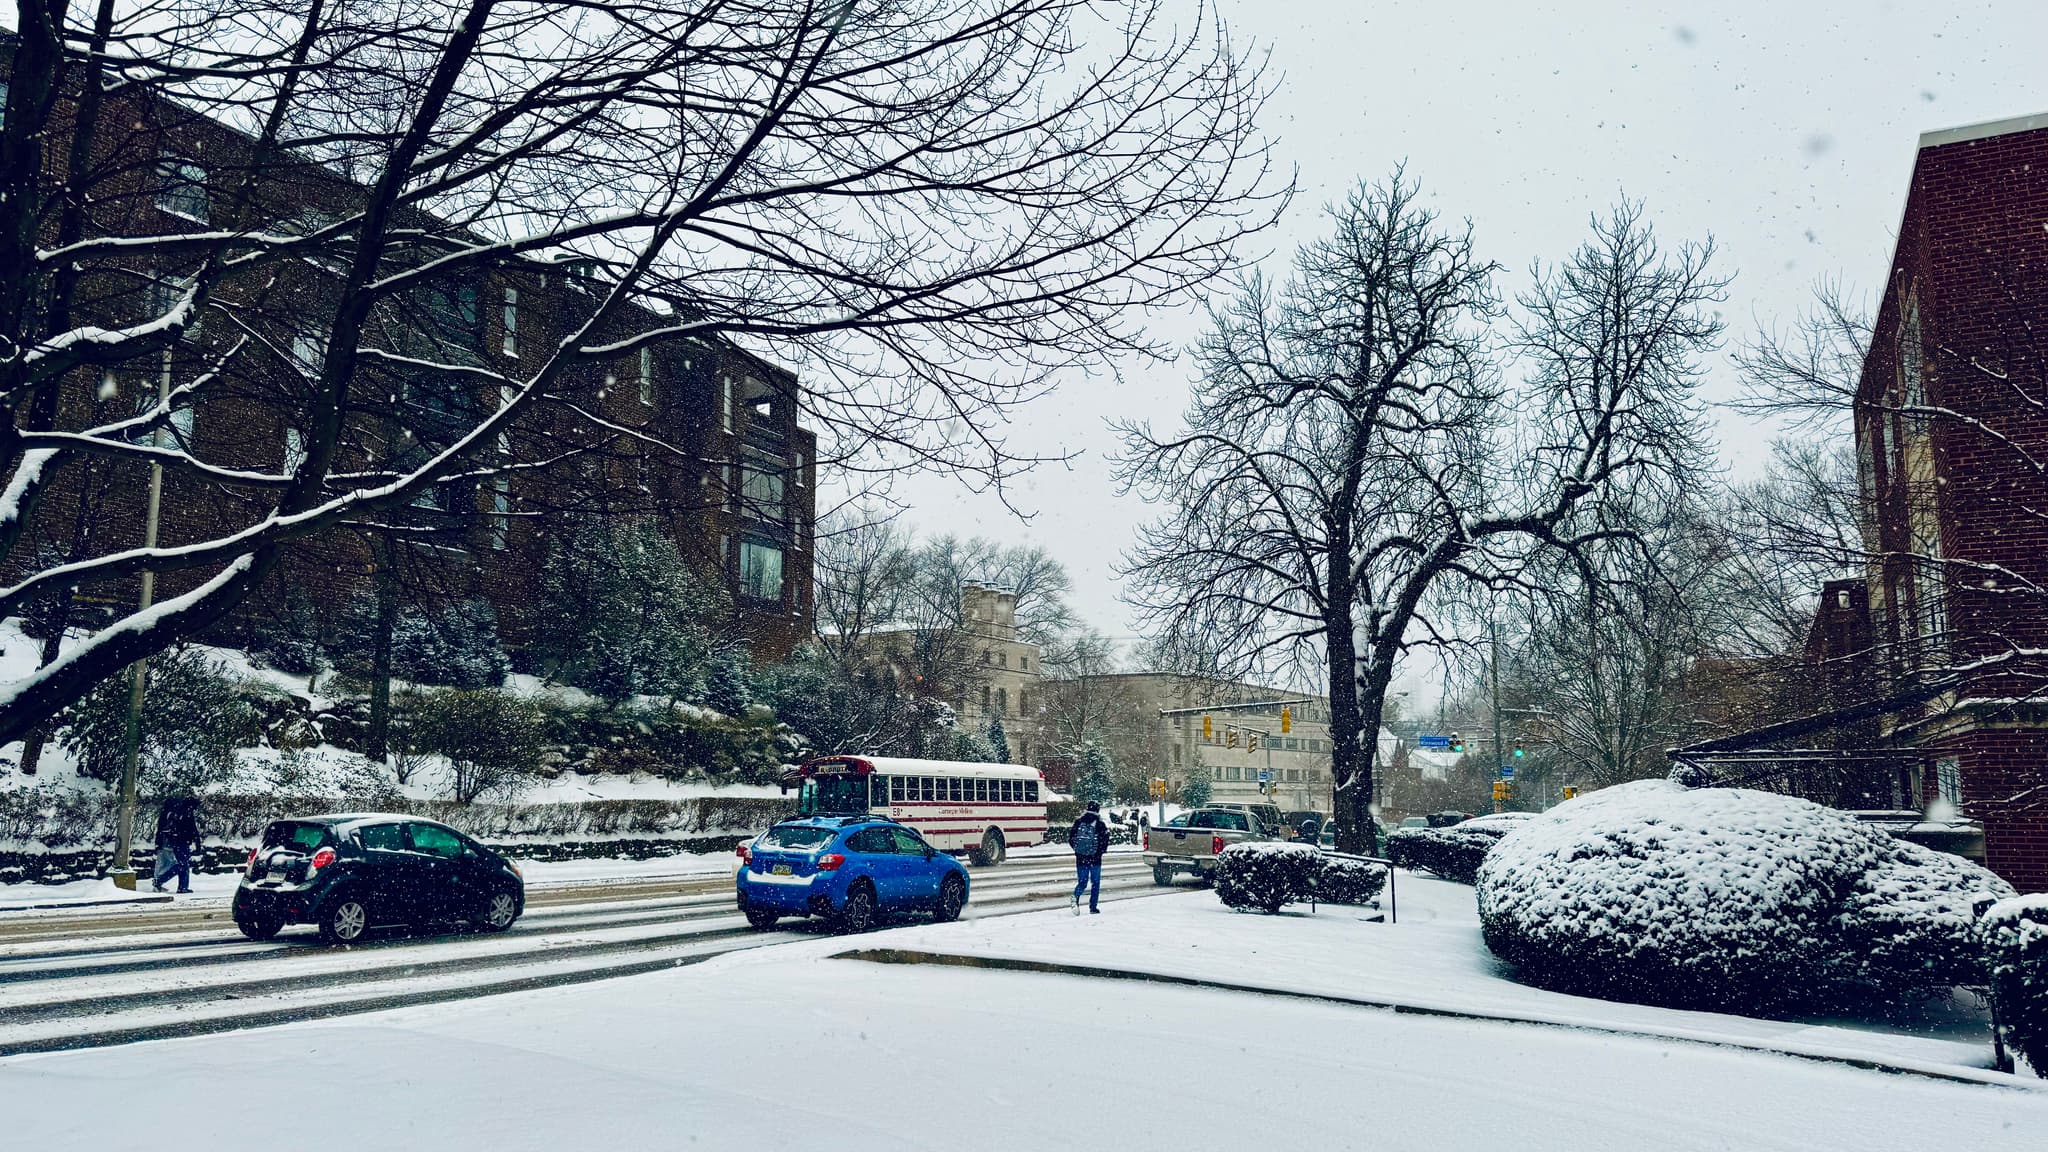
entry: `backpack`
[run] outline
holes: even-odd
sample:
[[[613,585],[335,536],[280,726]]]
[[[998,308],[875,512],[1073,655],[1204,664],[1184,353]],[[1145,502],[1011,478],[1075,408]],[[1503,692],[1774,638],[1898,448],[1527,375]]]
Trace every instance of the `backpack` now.
[[[1102,854],[1102,826],[1098,820],[1085,819],[1076,822],[1071,837],[1071,846],[1077,856],[1096,856]]]

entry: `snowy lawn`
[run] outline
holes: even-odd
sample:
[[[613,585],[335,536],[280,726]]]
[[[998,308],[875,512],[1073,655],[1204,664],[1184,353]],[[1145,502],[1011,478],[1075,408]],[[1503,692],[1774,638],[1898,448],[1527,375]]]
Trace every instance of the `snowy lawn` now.
[[[1460,934],[1476,946],[1476,929],[1430,911],[1439,901],[1417,892],[1414,919],[1398,928],[1359,924],[1355,912],[1272,919],[1221,912],[1207,892],[1111,904],[1100,917],[1045,913],[735,953],[663,974],[324,1022],[102,1050],[0,1060],[0,1106],[10,1147],[56,1150],[124,1146],[215,1151],[262,1133],[346,1133],[346,1144],[453,1152],[599,1148],[1044,1149],[1137,1138],[1135,1125],[1170,1125],[1204,1148],[1620,1150],[1953,1148],[1984,1152],[2037,1148],[2048,1123],[2048,1092],[1948,1083],[1725,1048],[1556,1028],[1437,1018],[1228,992],[1054,975],[873,964],[826,958],[850,947],[980,947],[1016,954],[1118,959],[1292,986],[1361,979],[1405,950],[1417,955],[1395,978],[1404,987],[1472,990],[1477,977],[1455,965],[1433,983],[1423,970]]]
[[[1675,1010],[1550,992],[1512,981],[1482,941],[1471,887],[1403,872],[1397,877],[1397,924],[1366,923],[1370,910],[1323,904],[1313,916],[1305,905],[1292,905],[1278,917],[1230,911],[1208,892],[1178,898],[1118,903],[1113,912],[1123,928],[1107,932],[1090,917],[1027,924],[1017,919],[995,919],[892,933],[892,947],[1122,969],[1467,1013],[1634,1031],[1948,1070],[1988,1069],[1992,1056],[1987,1014],[1968,1001],[1929,1005],[1906,1021],[1771,1020],[1711,1012]]]

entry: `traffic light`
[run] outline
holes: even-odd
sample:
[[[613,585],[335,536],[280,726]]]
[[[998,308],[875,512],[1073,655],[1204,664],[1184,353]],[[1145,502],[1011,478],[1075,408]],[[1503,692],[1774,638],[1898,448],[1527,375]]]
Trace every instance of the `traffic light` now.
[[[1449,741],[1451,751],[1461,753],[1465,751],[1464,743],[1460,735],[1455,731],[1450,734]]]
[[[1210,716],[1206,714],[1202,718],[1202,734],[1204,741],[1213,741],[1214,738],[1212,720]]]
[[[1167,781],[1163,778],[1154,777],[1150,781],[1150,794],[1155,799],[1164,799],[1167,793]]]
[[[1247,744],[1245,749],[1249,752],[1256,752],[1259,748],[1260,733],[1256,731],[1248,731],[1246,735]]]
[[[1511,753],[1512,758],[1518,759],[1525,758],[1525,750],[1522,739],[1517,737],[1514,742]]]
[[[1280,730],[1283,734],[1291,732],[1292,726],[1291,708],[1283,706],[1280,716]]]
[[[1509,782],[1496,780],[1493,784],[1493,800],[1502,801],[1508,799],[1510,786]]]
[[[1238,746],[1239,742],[1239,730],[1234,727],[1226,727],[1226,747],[1234,748]]]
[[[1577,787],[1568,785],[1562,787],[1561,791],[1563,799],[1569,800],[1575,798],[1578,792]]]

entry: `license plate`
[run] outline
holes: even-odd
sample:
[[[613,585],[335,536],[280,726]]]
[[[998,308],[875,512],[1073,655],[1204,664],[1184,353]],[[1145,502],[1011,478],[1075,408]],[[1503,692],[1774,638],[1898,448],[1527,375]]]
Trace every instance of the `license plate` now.
[[[776,875],[787,876],[792,874],[791,866],[786,864],[777,864],[772,867],[772,873]]]

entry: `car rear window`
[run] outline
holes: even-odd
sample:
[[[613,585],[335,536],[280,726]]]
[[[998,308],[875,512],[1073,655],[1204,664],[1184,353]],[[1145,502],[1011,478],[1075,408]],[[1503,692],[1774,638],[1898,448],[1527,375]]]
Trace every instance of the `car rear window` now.
[[[823,846],[833,840],[835,829],[798,825],[772,828],[759,839],[759,846],[764,848],[809,851]]]
[[[328,841],[329,831],[327,825],[315,823],[281,821],[273,823],[266,829],[263,842],[264,848],[287,847],[304,852],[310,852]]]
[[[1246,815],[1238,812],[1204,812],[1196,815],[1189,823],[1194,827],[1242,831],[1248,831],[1248,819]]]

